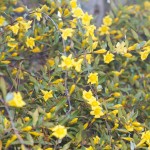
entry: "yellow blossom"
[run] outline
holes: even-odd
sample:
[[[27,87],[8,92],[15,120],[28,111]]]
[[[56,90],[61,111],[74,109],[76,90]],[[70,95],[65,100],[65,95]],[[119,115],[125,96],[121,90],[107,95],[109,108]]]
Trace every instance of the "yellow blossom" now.
[[[102,49],[94,51],[93,52],[93,53],[98,54],[102,54],[106,52],[108,50]]]
[[[77,1],[75,0],[71,0],[70,3],[72,9],[75,9],[77,6]]]
[[[78,61],[74,61],[73,63],[73,67],[74,66],[76,71],[79,72],[81,72],[81,65],[83,61],[83,59],[79,59]]]
[[[18,23],[19,21],[20,26],[20,30],[23,31],[27,32],[30,27],[31,29],[31,25],[32,21],[19,20]]]
[[[10,121],[6,118],[4,118],[4,127],[7,129],[10,125]]]
[[[93,19],[92,15],[90,15],[86,12],[87,13],[83,14],[82,19],[82,24],[85,25],[89,25],[91,20],[92,19]]]
[[[112,22],[112,18],[108,15],[109,16],[105,16],[103,19],[103,24],[107,26],[111,26]]]
[[[27,47],[33,48],[35,45],[35,39],[31,37],[27,37],[26,42]]]
[[[67,29],[61,29],[62,34],[62,38],[65,40],[67,40],[68,37],[72,37],[73,35],[74,30],[70,28],[65,28]]]
[[[99,105],[98,107],[94,107],[90,113],[92,115],[94,115],[94,118],[99,118],[105,114],[102,112],[102,109]]]
[[[95,106],[96,107],[97,107],[101,104],[95,99],[93,99],[87,103],[91,104],[90,105],[93,110]]]
[[[88,77],[88,83],[94,84],[98,84],[98,73],[90,73]]]
[[[25,117],[24,120],[25,121],[27,122],[31,119],[29,117]]]
[[[10,145],[12,143],[18,138],[16,137],[18,136],[14,135],[9,139],[7,141],[5,146],[6,150]]]
[[[102,26],[98,28],[100,29],[98,29],[100,33],[100,35],[101,35],[109,34],[109,27],[105,25],[100,25]]]
[[[44,120],[50,119],[52,116],[51,112],[47,113],[45,113]]]
[[[150,149],[150,130],[143,132],[141,137],[141,141],[138,143],[136,147],[140,147],[143,143],[146,143],[149,147]]]
[[[73,16],[73,17],[80,18],[81,18],[84,13],[83,12],[81,8],[77,7],[77,8],[72,10]]]
[[[36,47],[30,51],[34,52],[32,53],[37,53],[41,52],[40,48],[38,47]]]
[[[76,86],[77,85],[73,84],[70,89],[69,94],[71,95],[74,91]]]
[[[128,46],[128,51],[131,51],[135,50],[138,45],[137,43],[133,45],[129,47]]]
[[[75,118],[73,119],[68,123],[72,125],[73,124],[77,123],[78,119],[79,118]]]
[[[35,137],[43,136],[43,133],[41,133],[33,131],[31,132],[32,131],[28,132],[32,135],[37,136]]]
[[[14,24],[16,25],[10,26],[10,29],[14,34],[18,34],[19,28],[19,24],[18,23]]]
[[[74,61],[72,58],[72,54],[71,53],[68,57],[64,56],[62,56],[60,57],[64,60],[60,63],[62,64],[58,66],[61,67],[64,69],[68,69],[72,67],[73,67]]]
[[[89,147],[84,150],[94,150],[92,146]]]
[[[114,60],[114,55],[108,51],[106,54],[105,56],[104,54],[104,62],[108,64],[109,63]]]
[[[42,16],[41,12],[34,12],[33,15],[35,15],[36,18],[39,22],[41,20]]]
[[[121,71],[112,71],[116,76],[120,76],[124,71],[124,69],[119,70]]]
[[[20,13],[24,12],[25,8],[24,10],[24,7],[18,7],[12,10],[15,12]]]
[[[150,2],[149,1],[145,1],[144,4],[144,6],[145,10],[149,10],[150,6]]]
[[[91,36],[94,41],[96,38],[94,34],[94,32],[96,28],[96,26],[94,25],[89,25],[84,27],[86,31],[86,34],[84,34],[88,37]]]
[[[99,144],[100,140],[99,136],[95,136],[97,137],[93,137],[93,140],[95,145],[98,144]]]
[[[53,148],[47,148],[44,150],[53,150]]]
[[[148,51],[143,51],[145,52],[140,52],[141,59],[142,61],[146,60],[150,52]]]
[[[129,137],[123,137],[121,138],[127,141],[133,141],[133,138]]]
[[[116,53],[120,54],[124,55],[123,54],[127,53],[127,47],[125,46],[125,42],[120,42],[122,43],[118,42],[116,46],[115,51]]]
[[[5,21],[5,18],[2,16],[0,16],[0,26],[3,26]]]
[[[48,63],[51,67],[54,66],[55,62],[53,58],[51,58],[47,60]]]
[[[22,131],[27,132],[32,130],[32,126],[27,126],[23,128],[22,127]]]
[[[92,55],[90,54],[86,54],[86,59],[89,65],[90,64],[91,64]]]
[[[59,125],[58,125],[51,129],[53,131],[52,136],[53,134],[56,138],[60,139],[64,138],[67,134],[67,130],[65,126]]]
[[[94,99],[94,97],[92,91],[90,89],[88,92],[84,90],[83,92],[83,96],[82,96],[85,100],[90,101],[90,100]]]
[[[48,99],[53,97],[52,92],[52,90],[48,91],[41,90],[42,94],[43,92],[43,97],[46,102]]]
[[[15,107],[22,107],[26,105],[26,104],[23,100],[20,92],[14,92],[12,93],[8,93],[6,97],[7,104],[10,106]]]

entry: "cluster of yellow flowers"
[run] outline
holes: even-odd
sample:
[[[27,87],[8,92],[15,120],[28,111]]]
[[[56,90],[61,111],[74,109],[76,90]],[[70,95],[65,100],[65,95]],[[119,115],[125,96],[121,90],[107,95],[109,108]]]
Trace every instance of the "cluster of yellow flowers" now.
[[[100,105],[100,104],[93,95],[92,91],[91,90],[87,91],[84,90],[83,93],[83,97],[91,107],[92,111],[89,113],[92,115],[94,115],[94,118],[99,118],[104,115],[103,111],[101,110],[103,110],[101,106]]]
[[[145,21],[150,19],[147,15],[149,11],[150,2],[146,1],[143,4],[143,11],[140,5],[125,6],[119,10],[116,10],[103,18],[102,25],[98,28],[92,24],[93,16],[82,10],[77,4],[77,0],[49,1],[42,0],[45,4],[34,10],[21,6],[10,9],[15,17],[8,17],[9,13],[0,13],[0,34],[5,37],[0,39],[1,44],[0,57],[0,93],[0,97],[5,107],[11,110],[13,116],[10,121],[10,116],[5,115],[4,110],[0,111],[0,132],[3,142],[0,138],[0,144],[7,149],[13,144],[24,150],[24,145],[19,145],[18,133],[25,143],[25,146],[40,150],[52,150],[54,146],[57,149],[84,149],[88,150],[105,149],[129,149],[132,145],[135,149],[150,148],[150,131],[147,125],[149,117],[147,111],[150,109],[148,105],[150,96],[149,91],[149,79],[150,75],[149,70],[150,43],[149,36],[149,22]],[[135,21],[131,24],[133,16],[143,21],[141,25]],[[0,10],[5,10],[7,11],[5,7],[0,7]],[[15,14],[21,16],[23,12],[25,14],[21,17],[15,16]],[[5,80],[1,84],[1,78]],[[3,84],[6,82],[7,87]],[[142,30],[138,31],[139,27]],[[24,107],[26,109],[19,109]]]

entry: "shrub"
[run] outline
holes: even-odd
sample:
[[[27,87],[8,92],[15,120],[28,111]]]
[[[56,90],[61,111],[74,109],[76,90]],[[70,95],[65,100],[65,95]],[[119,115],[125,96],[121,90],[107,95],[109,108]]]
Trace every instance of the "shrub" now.
[[[0,124],[0,149],[36,149],[41,150],[60,149],[64,150],[71,149],[95,150],[100,149],[143,149],[150,148],[150,135],[149,122],[150,108],[149,104],[150,100],[150,70],[149,57],[150,49],[149,32],[150,26],[149,7],[150,3],[147,1],[142,1],[140,5],[136,4],[128,6],[113,7],[111,12],[103,18],[103,24],[98,28],[92,24],[93,17],[77,6],[76,0],[56,2],[52,0],[36,9],[29,9],[24,6],[16,7],[16,2],[9,5],[6,0],[1,8],[0,21],[0,41],[1,45],[0,54],[0,99],[1,103]]]

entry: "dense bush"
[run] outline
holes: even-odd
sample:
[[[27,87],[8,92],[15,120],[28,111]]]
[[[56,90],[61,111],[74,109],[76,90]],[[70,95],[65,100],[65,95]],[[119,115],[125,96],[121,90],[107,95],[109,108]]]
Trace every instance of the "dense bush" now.
[[[7,1],[1,2],[0,13],[0,107],[0,149],[22,149],[49,150],[53,149],[58,150],[70,150],[74,149],[83,150],[98,150],[103,149],[107,150],[112,149],[118,150],[137,149],[150,149],[150,62],[150,39],[149,41],[150,33],[150,2],[146,1],[142,1],[135,5],[115,7],[112,3],[112,11],[104,18],[101,26],[97,28],[91,23],[94,16],[84,12],[77,6],[75,0],[68,1],[55,1],[51,0],[35,10],[29,9],[24,6],[18,6],[16,1],[11,2]]]

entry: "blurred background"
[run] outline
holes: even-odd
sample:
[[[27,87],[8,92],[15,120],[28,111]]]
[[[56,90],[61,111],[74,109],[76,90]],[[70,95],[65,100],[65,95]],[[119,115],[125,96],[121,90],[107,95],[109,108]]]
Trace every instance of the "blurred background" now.
[[[94,21],[97,26],[99,26],[101,23],[102,19],[107,13],[108,12],[111,10],[111,5],[113,5],[113,7],[117,6],[126,5],[130,3],[137,3],[135,2],[139,0],[77,0],[79,5],[84,11],[88,12],[93,15],[95,19]],[[37,7],[39,4],[39,0],[22,0],[23,4],[25,5],[29,8],[33,7]],[[47,0],[47,2],[49,1],[50,3],[50,0]],[[67,1],[69,2],[71,0]]]

